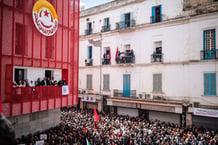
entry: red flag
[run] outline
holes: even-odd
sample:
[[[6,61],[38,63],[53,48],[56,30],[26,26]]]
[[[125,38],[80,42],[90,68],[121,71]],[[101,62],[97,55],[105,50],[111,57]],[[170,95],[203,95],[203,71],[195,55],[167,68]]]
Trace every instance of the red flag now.
[[[95,122],[99,121],[99,117],[95,108],[94,106],[94,112]]]
[[[118,46],[117,48],[115,58],[116,63],[117,62],[118,50]]]
[[[83,129],[84,132],[88,131],[87,130],[86,126],[84,126]]]

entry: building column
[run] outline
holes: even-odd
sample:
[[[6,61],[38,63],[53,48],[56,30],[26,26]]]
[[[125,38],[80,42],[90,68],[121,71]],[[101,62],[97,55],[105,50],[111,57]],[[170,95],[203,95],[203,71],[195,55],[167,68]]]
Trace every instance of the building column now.
[[[100,100],[101,101],[97,101],[98,109],[99,112],[103,111],[102,110],[102,101]]]
[[[186,125],[187,127],[192,125],[192,114],[190,113],[186,113]]]
[[[84,109],[84,104],[83,106],[84,103],[81,99],[79,103],[80,103],[80,109]]]

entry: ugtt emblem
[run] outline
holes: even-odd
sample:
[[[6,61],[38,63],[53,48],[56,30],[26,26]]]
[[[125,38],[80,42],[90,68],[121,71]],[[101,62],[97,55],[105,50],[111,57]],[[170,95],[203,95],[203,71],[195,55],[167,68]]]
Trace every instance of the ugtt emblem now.
[[[34,23],[36,27],[40,33],[46,36],[50,36],[54,35],[57,30],[58,26],[58,17],[56,12],[54,8],[51,3],[50,3],[46,0],[39,0],[34,4],[32,14]]]

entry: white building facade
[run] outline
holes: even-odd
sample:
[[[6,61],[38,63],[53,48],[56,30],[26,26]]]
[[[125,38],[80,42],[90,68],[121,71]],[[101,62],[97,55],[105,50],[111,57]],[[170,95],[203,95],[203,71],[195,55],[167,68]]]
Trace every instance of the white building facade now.
[[[216,44],[217,40],[218,20],[218,11],[212,8],[217,6],[218,2],[210,0],[204,3],[199,2],[192,0],[118,0],[86,10],[81,11],[80,16],[80,29],[79,86],[85,94],[98,94],[108,96],[104,99],[102,107],[120,114],[127,114],[131,116],[143,115],[149,119],[155,119],[177,123],[183,125],[190,125],[194,124],[198,126],[202,125],[213,128],[214,126],[218,126],[218,101],[217,90],[218,52]],[[202,7],[208,5],[208,11]],[[82,108],[85,102],[81,102]],[[102,110],[99,104],[98,109]],[[198,122],[200,118],[203,122]]]

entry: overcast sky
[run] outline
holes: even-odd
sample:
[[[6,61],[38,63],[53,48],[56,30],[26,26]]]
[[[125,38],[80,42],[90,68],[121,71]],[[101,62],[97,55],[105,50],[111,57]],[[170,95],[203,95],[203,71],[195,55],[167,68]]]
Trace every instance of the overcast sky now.
[[[114,0],[80,0],[81,3],[80,6],[84,5],[85,7],[85,9],[99,5],[105,3],[112,1]]]

